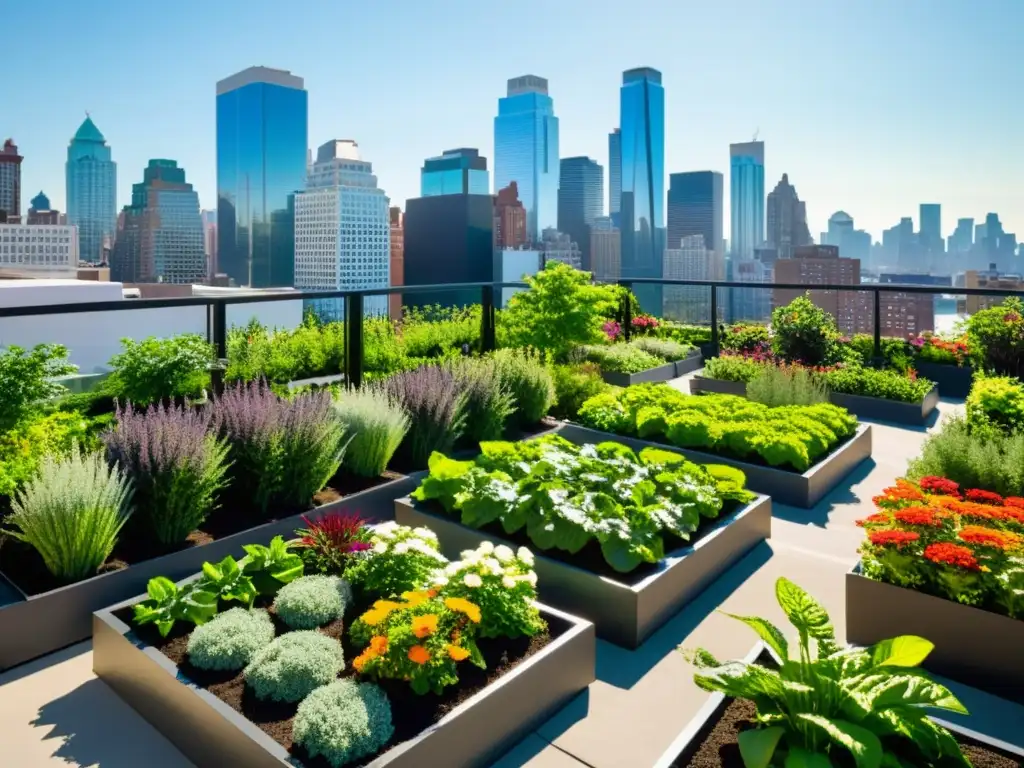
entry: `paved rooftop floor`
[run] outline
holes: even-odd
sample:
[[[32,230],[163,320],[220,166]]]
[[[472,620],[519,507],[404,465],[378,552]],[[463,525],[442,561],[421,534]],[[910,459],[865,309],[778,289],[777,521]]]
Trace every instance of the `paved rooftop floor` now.
[[[805,587],[829,609],[840,637],[845,636],[843,575],[855,564],[862,533],[854,521],[871,512],[871,498],[904,472],[908,459],[917,454],[926,430],[877,424],[873,425],[873,459],[861,465],[840,487],[810,511],[774,504],[771,542],[762,544],[634,652],[598,641],[597,682],[500,760],[494,768],[641,768],[655,764],[708,697],[692,684],[692,670],[675,648],[704,646],[721,658],[743,657],[755,645],[753,633],[715,610],[762,615],[786,626],[774,599],[773,584],[781,574]],[[192,764],[92,674],[91,643],[85,642],[0,675],[0,764],[14,768],[73,766],[81,768],[186,768]],[[988,735],[1014,742],[1024,717],[1024,706],[1004,710],[1005,722],[986,722]],[[939,413],[947,415],[962,409],[962,405],[942,402]],[[677,380],[674,385],[685,388],[686,380]]]

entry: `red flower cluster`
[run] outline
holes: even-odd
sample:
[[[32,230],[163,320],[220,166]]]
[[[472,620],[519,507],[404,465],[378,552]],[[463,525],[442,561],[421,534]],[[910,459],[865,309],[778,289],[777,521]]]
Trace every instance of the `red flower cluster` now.
[[[919,484],[921,489],[927,493],[940,495],[960,497],[959,485],[953,481],[948,479],[934,476],[927,476],[920,479]]]
[[[920,534],[909,531],[888,529],[890,530],[878,530],[869,532],[869,540],[873,546],[895,546],[898,548],[910,543],[920,540]]]
[[[962,528],[959,533],[959,538],[966,543],[1006,551],[1017,548],[1021,543],[1021,537],[1011,532],[977,525],[969,525]]]
[[[936,564],[953,566],[969,570],[980,570],[980,566],[972,551],[965,546],[944,542],[927,545],[922,555],[928,560]]]
[[[999,494],[981,489],[971,489],[966,492],[965,497],[967,501],[974,502],[981,504],[992,505],[1003,505],[1003,499]]]
[[[915,526],[936,527],[942,527],[944,520],[944,516],[941,510],[929,507],[917,506],[894,510],[893,515],[894,520],[905,525]]]

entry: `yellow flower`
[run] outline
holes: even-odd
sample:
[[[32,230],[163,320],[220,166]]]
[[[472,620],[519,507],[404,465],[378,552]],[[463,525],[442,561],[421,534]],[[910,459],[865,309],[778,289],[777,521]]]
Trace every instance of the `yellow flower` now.
[[[464,614],[474,623],[479,623],[481,619],[481,613],[479,607],[475,604],[463,598],[454,597],[445,599],[445,605],[452,610]]]
[[[426,648],[420,645],[413,645],[408,652],[408,658],[415,663],[423,665],[431,659],[430,653]]]
[[[429,599],[429,596],[426,592],[412,591],[403,592],[401,596],[406,603],[413,606],[417,605]]]
[[[376,626],[382,622],[395,610],[402,607],[399,603],[383,600],[379,600],[374,603],[373,607],[364,613],[359,619],[369,626]]]
[[[412,621],[412,628],[413,632],[417,638],[423,638],[434,633],[436,631],[438,623],[438,616],[434,614],[428,614],[420,616],[414,617]]]
[[[455,645],[447,645],[447,653],[451,659],[457,662],[464,660],[470,656],[470,652],[462,647]]]

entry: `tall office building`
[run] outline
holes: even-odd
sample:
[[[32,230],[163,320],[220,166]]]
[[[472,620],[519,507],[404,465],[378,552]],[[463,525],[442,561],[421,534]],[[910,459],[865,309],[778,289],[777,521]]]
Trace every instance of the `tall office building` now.
[[[116,206],[116,165],[111,159],[111,149],[91,118],[87,116],[72,139],[68,147],[66,168],[67,208],[68,223],[78,227],[79,237],[79,254],[81,259],[94,263],[103,261],[104,240],[113,241],[116,234],[117,211]]]
[[[930,251],[942,250],[943,242],[941,223],[941,205],[921,203],[919,210],[919,235],[921,246]]]
[[[622,169],[621,162],[622,155],[621,150],[621,129],[617,128],[609,134],[609,152],[608,169],[609,185],[608,214],[614,225],[618,226],[621,207],[621,173]]]
[[[724,203],[722,174],[714,171],[697,171],[670,174],[667,204],[667,248],[672,249],[680,248],[681,238],[699,235],[703,237],[703,247],[724,256],[723,225],[723,211]]]
[[[708,280],[724,280],[724,258],[720,251],[710,250],[705,247],[703,234],[681,236],[679,247],[665,249],[664,262],[664,278],[669,279]],[[687,323],[709,325],[711,321],[709,288],[697,286],[664,286],[664,318]],[[719,321],[724,320],[725,314],[723,305],[719,303]]]
[[[968,253],[972,249],[974,242],[974,218],[960,218],[953,233],[948,239],[948,250],[951,255],[957,254]]]
[[[527,236],[532,241],[538,241],[543,230],[557,225],[559,177],[559,120],[554,114],[553,101],[548,94],[548,80],[532,75],[526,75],[508,80],[506,96],[499,99],[497,116],[494,121],[494,175],[495,189],[500,189],[515,181],[527,215]]]
[[[603,167],[595,161],[587,157],[573,157],[561,159],[560,186],[558,193],[558,230],[567,235],[578,245],[581,256],[583,269],[590,270],[589,243],[589,230],[594,220],[602,215],[603,205]]]
[[[795,187],[789,183],[788,174],[783,174],[782,178],[771,193],[767,195],[767,243],[777,251],[777,259],[791,259],[795,248],[811,244],[811,239],[806,219],[806,205],[799,198]]]
[[[764,141],[730,144],[731,230],[730,247],[732,257],[742,260],[753,258],[754,249],[760,246],[764,239],[765,194],[764,189]]]
[[[112,279],[120,282],[185,284],[202,283],[207,275],[203,225],[199,207],[198,195],[186,180],[185,172],[174,160],[156,159],[150,161],[144,172],[142,182],[133,184],[131,204],[123,209],[123,232],[130,232],[129,237],[120,237],[114,245],[110,263]]]
[[[204,238],[204,245],[207,263],[207,273],[211,279],[218,273],[217,262],[217,214],[216,210],[201,210],[201,216],[203,224]]]
[[[390,283],[391,287],[404,285],[404,215],[400,207],[392,206],[389,210],[390,232]],[[402,294],[395,293],[388,296],[389,314],[394,321],[402,320]]]
[[[593,278],[600,281],[609,281],[618,280],[621,276],[621,232],[615,227],[611,217],[600,217],[593,222],[590,231],[590,244],[591,270]]]
[[[12,139],[7,138],[0,150],[0,216],[9,223],[15,224],[20,222],[21,208],[21,164],[23,159]]]
[[[494,198],[494,231],[495,247],[499,249],[515,249],[523,247],[528,241],[527,235],[526,212],[524,207],[518,196],[518,188],[516,182],[511,182],[507,187],[498,190]]]
[[[294,195],[304,187],[307,170],[308,134],[308,99],[303,80],[287,71],[260,67],[251,67],[216,83],[218,268],[237,284],[255,287],[293,287],[295,272]]]
[[[491,193],[486,160],[476,148],[460,148],[445,151],[439,156],[426,159],[421,170],[421,197],[427,197],[460,194],[483,195]]]
[[[857,259],[861,261],[862,268],[872,262],[872,242],[870,234],[863,230],[856,230],[853,218],[843,211],[837,211],[828,219],[828,230],[820,234],[820,242],[824,245],[832,245],[838,247],[840,256]]]
[[[350,140],[331,140],[319,147],[305,189],[295,195],[295,287],[302,290],[321,291],[385,288],[390,286],[390,229],[389,200],[384,191],[378,187],[371,163],[361,159],[357,143]],[[344,299],[313,299],[304,306],[326,320],[342,320],[344,315]],[[387,295],[364,297],[363,310],[366,315],[387,315],[389,310]]]
[[[28,211],[27,224],[32,225],[51,225],[55,226],[61,224],[61,217],[60,212],[51,208],[51,204],[49,199],[41,190],[30,202],[30,206]],[[77,256],[77,244],[76,246],[76,258]]]
[[[624,71],[620,94],[621,158],[621,265],[623,278],[661,278],[665,240],[664,94],[661,73],[653,68],[643,67]],[[638,285],[633,289],[643,311],[654,314],[662,310],[662,291],[660,285]]]

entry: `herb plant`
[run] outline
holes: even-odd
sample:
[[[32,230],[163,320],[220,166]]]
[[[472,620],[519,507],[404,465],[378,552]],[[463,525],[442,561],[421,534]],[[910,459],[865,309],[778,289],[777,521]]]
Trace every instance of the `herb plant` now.
[[[334,401],[334,410],[339,421],[345,426],[346,432],[352,436],[342,461],[342,469],[362,477],[377,477],[382,474],[410,428],[410,419],[399,403],[379,384],[370,383],[356,390],[343,391]]]
[[[513,415],[513,422],[522,427],[528,427],[538,424],[547,414],[555,400],[555,391],[550,372],[543,359],[533,354],[519,350],[504,349],[496,351],[493,356],[497,366],[497,373],[502,385],[511,392],[516,411]]]
[[[341,679],[315,690],[299,704],[294,721],[293,732],[295,743],[301,745],[311,757],[323,757],[332,768],[340,768],[375,753],[386,745],[394,733],[390,703],[383,690],[373,683],[357,683],[350,679]]]
[[[558,365],[552,366],[551,373],[556,395],[555,402],[550,411],[551,415],[559,419],[574,419],[584,402],[589,398],[607,391],[611,387],[601,378],[600,368],[594,363]]]
[[[387,380],[387,389],[391,397],[405,409],[410,419],[410,427],[397,452],[403,467],[417,469],[424,467],[431,453],[436,450],[450,451],[465,430],[466,412],[466,394],[462,384],[450,368],[432,365],[412,371],[400,373]]]
[[[275,636],[274,624],[267,611],[258,609],[232,608],[193,630],[188,639],[187,651],[190,663],[197,668],[207,670],[239,670],[246,666],[258,651],[272,642]]]
[[[285,542],[280,535],[273,538],[268,546],[257,544],[242,545],[246,555],[240,563],[244,574],[250,578],[259,595],[274,595],[284,586],[302,577],[304,568],[303,560],[293,549],[292,542]]]
[[[1024,429],[1024,383],[1013,377],[981,377],[974,381],[966,401],[966,413],[967,423],[970,428],[983,434],[989,434],[994,431],[1009,433]]]
[[[772,407],[788,405],[810,405],[828,402],[828,388],[806,368],[786,366],[764,366],[755,377],[746,384],[746,395],[751,400]]]
[[[653,355],[664,361],[677,361],[685,359],[694,349],[693,345],[653,336],[639,336],[630,340],[628,345]]]
[[[213,361],[212,346],[198,334],[184,334],[170,339],[148,338],[140,342],[127,338],[122,339],[123,351],[110,360],[112,384],[119,397],[141,407],[171,398],[198,398],[209,385],[209,368]]]
[[[201,579],[191,581],[179,588],[175,583],[165,577],[155,577],[147,583],[147,599],[133,606],[134,622],[139,625],[155,624],[161,635],[166,637],[177,621],[185,621],[197,625],[201,625],[212,619],[217,613],[218,603],[218,594],[207,586]]]
[[[966,488],[981,488],[1009,496],[1024,496],[1024,432],[1005,433],[991,430],[972,430],[963,417],[951,417],[944,420],[939,430],[928,435],[917,458],[911,460],[907,476],[915,480],[928,476],[945,477]]]
[[[867,649],[841,650],[836,643],[832,623],[823,607],[796,585],[782,577],[776,583],[776,599],[799,636],[795,656],[781,630],[760,617],[732,616],[751,627],[781,661],[778,670],[738,661],[721,662],[703,648],[687,655],[698,670],[694,680],[702,689],[752,701],[758,710],[757,728],[739,732],[738,745],[746,768],[766,768],[771,765],[821,767],[844,765],[847,752],[859,768],[932,764],[943,759],[969,768],[953,735],[928,718],[927,707],[964,714],[968,711],[946,687],[929,679],[918,667],[935,646],[920,637],[903,636],[878,643]],[[895,756],[890,745],[918,753],[918,760],[908,764]]]
[[[317,575],[303,577],[291,582],[280,590],[274,602],[274,608],[280,619],[292,629],[314,629],[327,624],[341,617],[352,602],[351,588],[347,582],[336,576]]]
[[[499,439],[503,436],[507,423],[516,409],[516,402],[510,388],[499,372],[498,363],[492,358],[467,358],[459,361],[453,365],[453,370],[466,394],[466,424],[464,436],[471,443]]]
[[[48,456],[55,458],[67,456],[75,445],[91,451],[95,441],[91,434],[91,425],[89,420],[76,413],[57,412],[46,416],[29,416],[7,431],[0,431],[0,495],[13,497],[17,491],[38,474],[43,459]]]
[[[256,652],[244,671],[247,686],[258,699],[279,702],[299,702],[319,687],[331,683],[345,667],[343,648],[339,641],[315,630],[301,630],[285,633]]]
[[[78,367],[67,362],[67,350],[63,345],[41,344],[28,351],[18,346],[10,346],[0,352],[0,430],[7,430],[29,415],[33,407],[46,400],[57,396],[67,390],[52,379],[74,373]]]

